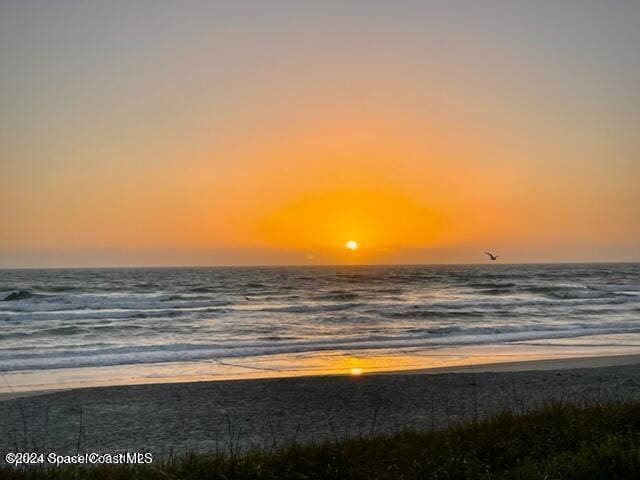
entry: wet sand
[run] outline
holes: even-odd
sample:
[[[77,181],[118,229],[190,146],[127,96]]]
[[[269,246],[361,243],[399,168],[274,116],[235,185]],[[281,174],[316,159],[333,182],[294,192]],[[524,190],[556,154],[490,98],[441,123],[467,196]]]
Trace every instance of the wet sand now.
[[[504,410],[524,411],[553,402],[606,402],[622,400],[640,400],[640,355],[528,362],[456,368],[456,371],[436,371],[354,376],[335,376],[160,384],[90,388],[44,393],[0,402],[0,443],[10,449],[63,452],[94,451],[150,450],[157,455],[179,454],[184,452],[223,449],[271,448],[294,441],[314,441],[375,433],[386,433],[408,428],[426,429],[443,427],[467,419],[482,418]]]

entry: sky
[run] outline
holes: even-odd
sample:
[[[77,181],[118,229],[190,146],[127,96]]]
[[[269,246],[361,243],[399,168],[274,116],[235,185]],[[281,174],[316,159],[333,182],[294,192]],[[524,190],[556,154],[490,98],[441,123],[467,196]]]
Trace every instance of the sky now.
[[[503,262],[640,261],[640,1],[448,1],[187,1],[139,0],[135,2],[0,0],[0,267],[406,263],[471,263],[487,261],[483,251],[495,251]],[[344,247],[349,239],[359,242],[355,252]]]

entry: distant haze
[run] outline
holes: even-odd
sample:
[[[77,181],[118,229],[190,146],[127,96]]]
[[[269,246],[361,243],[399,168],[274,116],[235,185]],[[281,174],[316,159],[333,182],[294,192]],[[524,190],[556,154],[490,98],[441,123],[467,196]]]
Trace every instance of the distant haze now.
[[[626,1],[340,1],[220,1],[54,2],[13,0],[0,3],[0,267],[154,265],[221,265],[375,263],[458,263],[487,261],[485,249],[500,254],[499,262],[640,261],[640,27],[640,2]],[[357,252],[343,248],[349,239],[359,243]]]

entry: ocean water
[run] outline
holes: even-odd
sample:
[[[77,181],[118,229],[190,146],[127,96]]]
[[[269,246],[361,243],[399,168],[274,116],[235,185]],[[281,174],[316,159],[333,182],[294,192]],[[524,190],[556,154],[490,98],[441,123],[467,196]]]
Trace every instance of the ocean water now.
[[[573,344],[588,336],[610,335],[608,341],[624,344],[627,335],[640,334],[640,264],[501,265],[491,264],[479,266],[390,266],[122,269],[0,270],[0,373],[85,367],[212,361],[284,354],[313,354],[330,351],[356,355],[359,351],[429,349],[457,346],[520,344],[525,342]]]

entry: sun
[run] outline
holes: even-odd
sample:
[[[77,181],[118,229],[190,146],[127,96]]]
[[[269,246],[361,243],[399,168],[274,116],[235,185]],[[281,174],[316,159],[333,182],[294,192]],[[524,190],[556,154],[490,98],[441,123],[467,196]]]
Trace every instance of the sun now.
[[[345,246],[346,248],[354,251],[358,249],[358,244],[357,242],[353,240],[350,240],[346,242]]]

